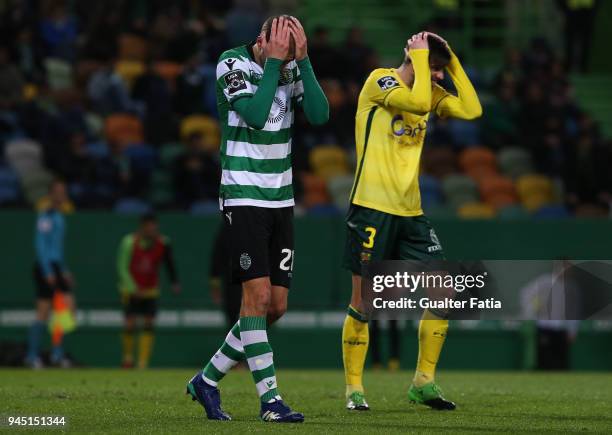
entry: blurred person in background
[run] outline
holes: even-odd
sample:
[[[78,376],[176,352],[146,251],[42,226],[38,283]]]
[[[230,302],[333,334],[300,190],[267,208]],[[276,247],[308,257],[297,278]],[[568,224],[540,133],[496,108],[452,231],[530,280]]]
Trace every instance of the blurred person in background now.
[[[117,269],[119,280],[119,288],[124,306],[124,331],[122,337],[123,353],[122,364],[123,368],[134,368],[135,333],[138,320],[142,319],[142,329],[139,339],[137,368],[147,368],[152,354],[154,338],[154,323],[158,308],[158,301],[160,292],[159,273],[161,266],[165,265],[171,285],[172,291],[176,294],[180,293],[180,284],[172,252],[172,246],[169,238],[160,233],[157,218],[152,214],[144,214],[140,220],[140,225],[137,231],[127,235],[122,239],[117,256]]]
[[[75,306],[72,290],[74,286],[74,280],[64,260],[64,249],[66,226],[62,208],[67,201],[66,187],[63,181],[55,180],[49,187],[49,205],[38,214],[35,229],[35,242],[36,262],[34,266],[34,279],[36,287],[36,319],[30,329],[26,364],[33,368],[43,368],[43,362],[40,357],[40,347],[52,309],[52,303],[55,292],[60,292],[69,310],[74,314]],[[70,362],[65,356],[63,345],[63,334],[52,336],[52,348],[50,359],[52,365],[65,367],[70,366]]]
[[[381,328],[381,320],[372,320],[370,323],[370,343],[372,367],[376,369],[382,369],[382,347],[381,336],[388,335],[389,341],[389,357],[387,363],[387,368],[391,371],[397,371],[400,367],[400,332],[397,320],[390,320],[392,319],[386,321],[386,329]]]
[[[568,70],[578,71],[584,73],[588,72],[588,64],[594,25],[598,4],[598,0],[557,0],[557,4],[564,16],[564,28],[563,33],[565,40],[565,57]]]
[[[221,225],[217,232],[212,252],[209,276],[209,282],[212,300],[217,306],[221,306],[225,315],[228,329],[238,322],[242,296],[242,286],[232,281],[231,276],[231,250],[228,231],[225,225]]]
[[[188,207],[193,203],[197,201],[218,201],[219,182],[221,171],[217,146],[211,146],[201,132],[194,132],[188,137],[186,145],[188,149],[176,159],[173,176],[175,189],[179,203],[184,207]]]

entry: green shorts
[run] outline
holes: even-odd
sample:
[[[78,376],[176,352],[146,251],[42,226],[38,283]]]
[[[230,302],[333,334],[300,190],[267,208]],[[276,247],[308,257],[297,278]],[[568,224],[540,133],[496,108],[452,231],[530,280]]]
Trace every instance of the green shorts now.
[[[423,215],[411,217],[399,216],[351,204],[347,217],[347,233],[343,266],[357,275],[361,275],[362,266],[372,261],[393,260],[415,260],[444,259],[444,253],[437,236],[428,219]]]

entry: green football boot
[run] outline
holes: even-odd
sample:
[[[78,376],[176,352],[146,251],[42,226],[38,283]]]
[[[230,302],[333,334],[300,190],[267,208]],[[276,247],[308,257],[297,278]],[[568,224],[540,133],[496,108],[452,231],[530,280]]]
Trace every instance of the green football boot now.
[[[456,404],[447,400],[442,396],[442,392],[438,386],[432,382],[426,384],[421,387],[411,386],[408,393],[408,397],[411,403],[416,403],[423,404],[437,410],[456,410]]]
[[[362,392],[355,391],[349,396],[346,407],[348,410],[363,411],[367,411],[370,409],[368,405]]]

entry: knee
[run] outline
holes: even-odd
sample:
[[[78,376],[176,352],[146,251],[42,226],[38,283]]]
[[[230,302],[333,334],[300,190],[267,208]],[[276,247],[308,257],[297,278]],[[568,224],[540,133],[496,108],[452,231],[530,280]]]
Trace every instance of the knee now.
[[[287,301],[278,301],[269,306],[268,310],[267,317],[268,324],[272,324],[281,318],[285,313],[287,309]]]
[[[269,309],[271,298],[271,290],[269,286],[263,285],[249,287],[243,294],[243,307],[246,315],[265,316]]]

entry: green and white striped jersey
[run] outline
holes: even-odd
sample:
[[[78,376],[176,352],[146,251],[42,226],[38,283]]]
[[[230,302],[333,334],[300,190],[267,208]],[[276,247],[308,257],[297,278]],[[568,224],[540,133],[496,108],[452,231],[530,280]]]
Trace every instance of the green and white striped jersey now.
[[[245,45],[224,52],[220,57],[216,71],[217,103],[222,131],[221,156],[222,173],[220,191],[221,206],[254,206],[270,208],[294,206],[292,182],[291,137],[295,106],[303,97],[303,87],[296,62],[291,60],[281,71],[278,85],[265,126],[260,130],[251,128],[232,107],[232,103],[239,98],[253,95],[256,91],[263,75],[263,68],[255,62],[250,47]]]

